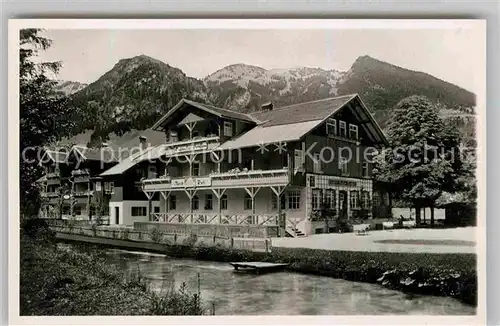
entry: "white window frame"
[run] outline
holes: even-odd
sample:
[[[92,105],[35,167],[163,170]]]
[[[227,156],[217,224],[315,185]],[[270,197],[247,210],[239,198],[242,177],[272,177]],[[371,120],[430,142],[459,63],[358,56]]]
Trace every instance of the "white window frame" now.
[[[316,210],[320,209],[321,201],[321,190],[319,189],[312,189],[311,198],[311,206],[312,210]]]
[[[230,121],[224,121],[223,124],[224,136],[228,137],[232,137],[233,135],[233,123]]]
[[[337,135],[337,120],[332,118],[328,118],[326,125],[326,131],[327,135]]]
[[[356,140],[358,140],[359,136],[358,131],[358,126],[353,124],[349,124],[349,138]],[[355,137],[353,137],[352,138],[351,133],[355,133]]]
[[[332,189],[326,189],[325,192],[325,199],[327,199],[329,204],[329,208],[332,209],[336,209],[336,190]]]
[[[347,159],[343,157],[339,157],[339,167],[342,176],[346,176],[349,175],[348,162],[348,160]]]
[[[131,209],[131,216],[134,217],[147,216],[147,207],[141,206],[132,206]]]
[[[362,165],[362,177],[369,177],[369,167],[368,162],[363,162]]]
[[[351,190],[349,194],[349,204],[350,209],[355,209],[359,208],[359,191],[357,190]]]
[[[226,194],[225,194],[223,195],[222,196],[220,201],[221,209],[222,210],[227,210],[228,208],[228,199]]]
[[[304,155],[303,151],[299,149],[295,149],[294,152],[294,162],[295,168],[302,168],[304,163]]]
[[[105,182],[105,192],[109,194],[114,194],[114,182],[112,181],[110,182]]]
[[[347,138],[347,129],[346,122],[341,120],[339,120],[339,136],[345,138]]]
[[[287,192],[288,202],[288,209],[291,210],[299,210],[300,208],[301,195],[301,191],[299,190],[291,190]]]
[[[322,173],[322,166],[320,157],[320,153],[314,153],[313,156],[313,172],[316,173]]]

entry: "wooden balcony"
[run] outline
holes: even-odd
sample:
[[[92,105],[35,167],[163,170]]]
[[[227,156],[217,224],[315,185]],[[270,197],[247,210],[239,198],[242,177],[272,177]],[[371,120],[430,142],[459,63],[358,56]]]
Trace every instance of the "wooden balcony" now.
[[[40,195],[40,197],[45,198],[54,198],[59,196],[59,193],[55,192],[41,192]]]
[[[289,173],[287,168],[275,170],[260,170],[238,171],[219,173],[214,173],[210,175],[201,177],[189,177],[177,178],[167,177],[151,179],[146,179],[142,181],[143,190],[148,192],[161,191],[166,191],[188,189],[219,189],[234,188],[257,187],[286,186],[289,182]]]
[[[212,137],[203,137],[195,138],[187,140],[180,141],[167,143],[164,145],[166,150],[170,152],[170,154],[179,154],[206,150],[210,148],[216,148],[219,144],[220,139],[217,135]]]
[[[278,226],[279,219],[277,214],[218,214],[214,213],[210,214],[204,213],[152,213],[151,218],[153,222],[171,223],[194,224],[215,224],[245,226],[253,225],[254,226]]]

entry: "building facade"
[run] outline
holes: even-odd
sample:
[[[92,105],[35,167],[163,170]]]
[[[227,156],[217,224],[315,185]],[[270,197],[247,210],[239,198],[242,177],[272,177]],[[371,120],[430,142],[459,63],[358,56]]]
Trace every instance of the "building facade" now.
[[[264,106],[261,111],[245,114],[183,99],[154,125],[153,130],[164,132],[165,142],[157,146],[146,146],[100,175],[104,186],[114,189],[109,203],[111,224],[132,224],[139,221],[149,221],[177,225],[201,224],[231,227],[248,226],[273,229],[273,235],[307,235],[319,232],[318,222],[311,218],[324,202],[335,215],[347,218],[373,218],[373,199],[374,187],[371,156],[387,142],[383,133],[357,94],[276,108],[271,104]]]

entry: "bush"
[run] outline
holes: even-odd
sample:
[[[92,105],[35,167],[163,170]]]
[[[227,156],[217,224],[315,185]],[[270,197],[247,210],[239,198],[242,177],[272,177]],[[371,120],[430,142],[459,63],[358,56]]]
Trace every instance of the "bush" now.
[[[23,236],[21,240],[20,297],[20,315],[152,315],[157,314],[194,315],[204,313],[199,293],[194,295],[189,293],[184,286],[179,290],[171,289],[168,293],[161,295],[157,294],[150,289],[139,273],[127,277],[114,266],[108,264],[101,251],[92,246],[86,245],[68,247],[54,246],[42,246],[39,242],[27,237]]]
[[[157,243],[161,242],[161,241],[163,237],[163,232],[157,228],[155,228],[151,230],[149,234],[152,241],[153,241]]]

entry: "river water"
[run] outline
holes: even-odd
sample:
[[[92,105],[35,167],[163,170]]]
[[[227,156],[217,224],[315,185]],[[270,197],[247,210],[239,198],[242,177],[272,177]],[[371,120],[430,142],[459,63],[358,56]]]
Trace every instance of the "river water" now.
[[[468,315],[475,314],[475,308],[464,304],[455,299],[443,297],[409,295],[373,284],[353,282],[326,277],[286,272],[279,272],[259,275],[234,272],[233,267],[226,263],[208,262],[184,259],[173,259],[164,255],[111,249],[107,251],[108,261],[119,266],[121,270],[134,273],[138,269],[156,291],[166,291],[173,286],[177,289],[184,281],[190,291],[196,292],[200,283],[202,299],[208,309],[215,308],[215,315],[353,315],[410,314],[454,315]]]

